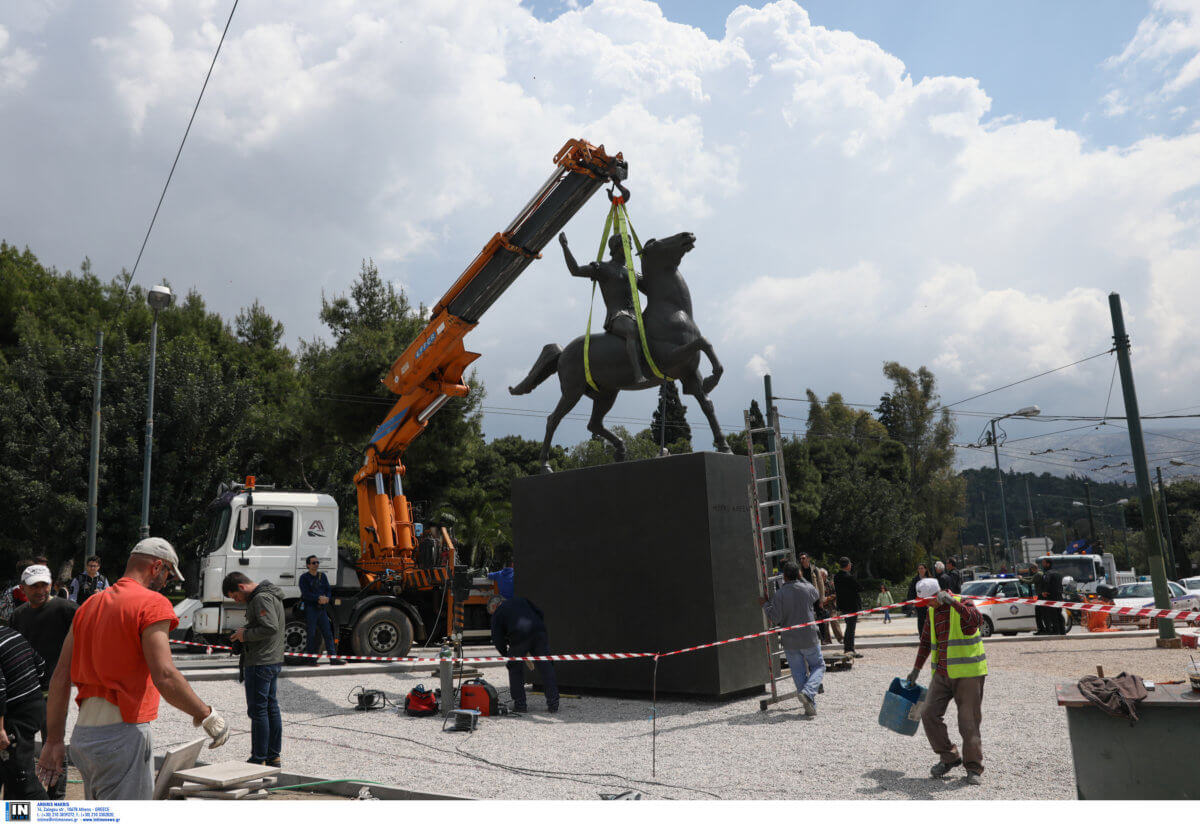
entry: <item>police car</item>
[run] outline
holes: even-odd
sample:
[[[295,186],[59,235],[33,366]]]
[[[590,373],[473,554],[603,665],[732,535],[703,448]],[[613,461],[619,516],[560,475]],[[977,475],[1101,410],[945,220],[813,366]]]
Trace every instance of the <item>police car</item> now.
[[[1018,580],[1015,576],[1003,574],[974,580],[962,585],[963,596],[974,596],[977,600],[972,601],[984,618],[979,632],[985,638],[997,633],[1008,636],[1023,632],[1033,632],[1037,629],[1034,605],[1011,603],[998,603],[987,599],[994,598],[1035,598],[1028,583]],[[1063,609],[1064,625],[1069,633],[1075,620],[1069,610]]]

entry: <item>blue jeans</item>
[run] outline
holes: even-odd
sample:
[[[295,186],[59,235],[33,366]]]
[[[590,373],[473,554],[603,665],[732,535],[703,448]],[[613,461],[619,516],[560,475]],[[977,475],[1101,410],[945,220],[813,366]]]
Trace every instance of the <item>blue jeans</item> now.
[[[883,623],[890,623],[891,621],[890,613],[890,609],[885,609],[883,616]]]
[[[280,757],[282,742],[282,721],[277,698],[277,685],[281,664],[247,666],[244,673],[247,704],[247,714],[251,721],[251,758],[260,763]]]
[[[318,631],[324,640],[326,651],[330,658],[336,656],[337,652],[333,637],[330,621],[324,607],[307,603],[304,610],[307,623],[306,653],[316,653],[317,649]]]
[[[825,663],[819,645],[810,648],[795,650],[784,648],[784,652],[798,692],[802,692],[815,702],[818,691],[822,681],[825,670]]]
[[[515,641],[508,650],[508,655],[514,657],[530,655],[537,656],[550,656],[547,632],[539,632],[530,637]],[[527,706],[524,679],[524,662],[508,662],[507,667],[509,679],[510,694],[514,707],[524,712]],[[560,698],[553,663],[548,661],[534,662],[542,678],[548,709],[555,711],[559,708]]]

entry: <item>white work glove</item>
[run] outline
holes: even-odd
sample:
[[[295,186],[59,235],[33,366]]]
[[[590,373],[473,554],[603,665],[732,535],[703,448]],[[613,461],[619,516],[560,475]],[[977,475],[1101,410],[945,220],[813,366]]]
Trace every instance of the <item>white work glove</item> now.
[[[941,589],[936,596],[936,600],[939,604],[943,604],[948,606],[954,604],[954,599],[951,593]]]
[[[193,722],[194,726],[202,726],[204,730],[212,740],[209,746],[210,749],[221,746],[228,740],[230,733],[227,722],[213,708],[209,715],[201,722]]]
[[[908,675],[906,679],[908,683],[916,685],[920,672],[919,668],[914,668]]]

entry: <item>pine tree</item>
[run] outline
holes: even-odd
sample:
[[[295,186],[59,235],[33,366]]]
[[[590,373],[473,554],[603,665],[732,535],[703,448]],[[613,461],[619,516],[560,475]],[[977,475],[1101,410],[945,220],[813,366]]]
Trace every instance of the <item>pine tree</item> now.
[[[674,452],[692,452],[691,430],[686,418],[687,407],[683,405],[674,382],[667,382],[660,386],[660,402],[656,408],[651,423],[651,432],[656,440],[666,444]],[[665,410],[665,434],[663,430],[664,408]]]

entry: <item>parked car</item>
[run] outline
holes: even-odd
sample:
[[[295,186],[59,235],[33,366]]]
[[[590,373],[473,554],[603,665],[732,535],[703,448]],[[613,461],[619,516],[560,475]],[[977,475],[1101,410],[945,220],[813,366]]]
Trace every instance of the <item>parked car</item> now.
[[[1114,602],[1117,607],[1151,608],[1155,606],[1152,582],[1138,582],[1119,586]],[[1170,608],[1182,610],[1200,610],[1200,592],[1192,592],[1173,581],[1167,581],[1170,597]],[[1125,616],[1126,620],[1130,620],[1130,616]]]
[[[995,633],[1011,636],[1021,632],[1031,632],[1037,629],[1034,605],[1027,604],[1002,603],[986,600],[990,598],[1030,598],[1034,596],[1028,584],[1012,577],[1001,578],[995,577],[980,579],[964,584],[962,594],[980,598],[973,602],[983,616],[983,623],[980,629],[981,636],[988,637]],[[1063,609],[1064,625],[1069,633],[1076,620],[1070,610]]]

